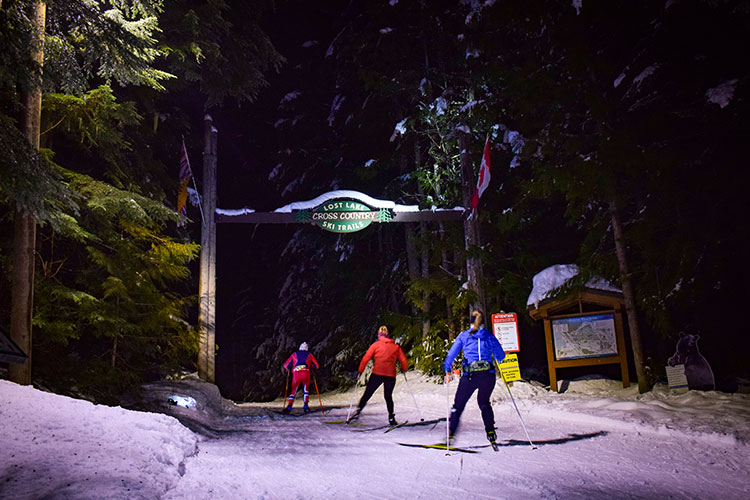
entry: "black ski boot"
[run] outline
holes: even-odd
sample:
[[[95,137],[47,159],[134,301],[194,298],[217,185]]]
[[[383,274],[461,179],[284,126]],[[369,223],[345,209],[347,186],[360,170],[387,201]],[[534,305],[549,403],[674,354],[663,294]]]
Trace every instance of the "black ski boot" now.
[[[358,407],[351,416],[347,419],[347,423],[353,422],[357,420],[361,411],[360,407],[359,409]]]
[[[391,414],[390,416],[389,414],[389,425],[394,426],[398,425],[397,421],[395,419],[395,415]]]
[[[310,411],[310,409],[308,405],[306,403],[303,408],[303,412],[305,413],[309,413]]]
[[[492,444],[496,444],[497,436],[496,432],[493,428],[492,430],[487,430],[486,433],[488,441]]]

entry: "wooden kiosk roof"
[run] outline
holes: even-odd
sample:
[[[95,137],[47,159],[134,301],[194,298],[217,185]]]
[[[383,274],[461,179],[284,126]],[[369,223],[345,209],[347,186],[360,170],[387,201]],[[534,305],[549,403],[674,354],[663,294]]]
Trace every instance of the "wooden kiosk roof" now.
[[[611,309],[618,309],[624,305],[623,293],[586,287],[581,291],[572,293],[566,296],[549,298],[545,299],[536,306],[532,304],[528,305],[528,312],[533,319],[537,320],[569,310],[573,306],[578,304],[580,308],[583,303],[596,305]]]

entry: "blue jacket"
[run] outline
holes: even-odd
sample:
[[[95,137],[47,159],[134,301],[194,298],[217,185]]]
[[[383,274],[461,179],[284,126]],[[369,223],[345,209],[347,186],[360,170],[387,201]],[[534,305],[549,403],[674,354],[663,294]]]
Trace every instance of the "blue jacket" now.
[[[471,329],[468,329],[459,334],[449,351],[444,362],[444,368],[446,372],[450,372],[454,361],[459,352],[463,351],[463,366],[465,367],[472,362],[482,360],[492,363],[494,373],[494,361],[499,362],[504,359],[505,354],[497,338],[485,328],[481,328],[472,334]]]

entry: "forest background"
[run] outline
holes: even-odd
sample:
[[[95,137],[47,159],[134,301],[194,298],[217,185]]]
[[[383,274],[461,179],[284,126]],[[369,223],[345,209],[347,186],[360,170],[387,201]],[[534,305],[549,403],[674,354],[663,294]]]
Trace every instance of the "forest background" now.
[[[747,326],[737,308],[746,296],[748,240],[744,177],[748,138],[748,68],[740,54],[747,41],[750,2],[723,0],[648,2],[469,1],[116,1],[49,0],[47,8],[40,149],[36,153],[18,128],[24,109],[20,97],[35,75],[28,61],[31,1],[0,2],[0,218],[0,312],[4,331],[10,313],[13,219],[18,206],[36,217],[33,376],[36,385],[109,403],[131,399],[141,382],[195,368],[197,345],[197,257],[201,214],[191,205],[186,222],[175,211],[180,146],[183,138],[200,188],[203,115],[209,112],[218,130],[218,207],[267,211],[335,189],[352,189],[407,205],[450,207],[462,205],[458,129],[471,133],[470,153],[477,169],[487,135],[491,144],[492,180],[478,207],[482,244],[467,252],[482,259],[488,312],[517,311],[520,323],[522,376],[544,381],[547,376],[542,328],[525,313],[533,275],[550,265],[574,263],[582,270],[573,288],[595,275],[621,283],[610,218],[614,207],[621,219],[648,369],[658,379],[681,331],[699,334],[701,351],[713,366],[719,390],[735,390],[738,379],[748,378]],[[280,363],[305,340],[322,364],[318,378],[322,391],[351,383],[356,366],[380,323],[387,323],[418,368],[435,374],[453,337],[464,327],[472,293],[467,291],[463,227],[459,223],[377,224],[355,234],[337,235],[306,226],[219,225],[217,253],[217,384],[225,396],[239,401],[279,397],[285,383]]]

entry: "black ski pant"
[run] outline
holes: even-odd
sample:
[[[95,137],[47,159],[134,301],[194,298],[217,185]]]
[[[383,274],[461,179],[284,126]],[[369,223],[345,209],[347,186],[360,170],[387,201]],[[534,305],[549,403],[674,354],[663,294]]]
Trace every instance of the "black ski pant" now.
[[[396,377],[383,376],[372,374],[369,379],[364,393],[361,398],[358,404],[358,407],[360,411],[364,408],[366,404],[381,384],[384,386],[384,396],[389,416],[389,417],[394,415],[394,405],[392,396],[396,381]]]
[[[460,379],[450,416],[449,429],[450,435],[455,435],[459,422],[460,417],[469,399],[474,392],[478,390],[477,401],[481,414],[484,425],[486,431],[494,430],[494,415],[490,401],[490,397],[495,385],[496,379],[495,373],[488,370],[464,375]]]

